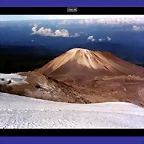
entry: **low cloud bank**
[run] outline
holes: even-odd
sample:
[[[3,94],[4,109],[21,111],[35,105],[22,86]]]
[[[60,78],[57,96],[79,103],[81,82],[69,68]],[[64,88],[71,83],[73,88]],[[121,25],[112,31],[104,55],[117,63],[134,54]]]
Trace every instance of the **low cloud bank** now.
[[[70,35],[69,31],[65,29],[52,31],[50,28],[46,28],[42,27],[41,28],[37,30],[37,26],[34,26],[32,29],[33,32],[32,35],[36,35],[37,33],[37,35],[46,36],[61,37],[76,37],[81,36],[77,33],[73,34],[75,35]]]

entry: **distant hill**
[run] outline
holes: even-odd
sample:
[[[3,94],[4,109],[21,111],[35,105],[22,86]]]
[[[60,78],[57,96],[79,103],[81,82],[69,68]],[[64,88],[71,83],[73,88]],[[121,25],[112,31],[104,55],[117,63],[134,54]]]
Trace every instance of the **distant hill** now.
[[[42,68],[35,70],[45,75],[47,77],[51,77],[58,80],[65,82],[70,80],[71,81],[75,83],[83,82],[82,83],[88,80],[94,79],[97,76],[106,76],[125,75],[143,75],[144,73],[144,68],[135,65],[129,62],[127,62],[115,56],[108,52],[93,51],[86,49],[78,48],[74,48],[57,57],[42,67]]]

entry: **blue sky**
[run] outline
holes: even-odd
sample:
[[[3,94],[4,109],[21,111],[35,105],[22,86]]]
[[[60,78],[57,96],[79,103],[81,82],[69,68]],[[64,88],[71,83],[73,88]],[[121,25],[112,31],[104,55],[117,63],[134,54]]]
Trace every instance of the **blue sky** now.
[[[41,20],[54,19],[86,19],[101,18],[128,18],[139,17],[143,17],[144,19],[144,15],[134,15],[136,16],[132,15],[0,15],[0,21],[13,21],[17,20],[15,21],[20,20],[39,20],[37,19]]]

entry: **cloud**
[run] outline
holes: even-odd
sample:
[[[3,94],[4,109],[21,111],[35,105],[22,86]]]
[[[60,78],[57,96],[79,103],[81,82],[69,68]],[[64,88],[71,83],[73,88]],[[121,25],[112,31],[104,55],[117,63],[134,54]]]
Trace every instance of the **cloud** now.
[[[108,39],[106,40],[111,41],[111,38],[109,37],[106,38]]]
[[[86,39],[91,41],[93,41],[91,42],[95,41],[94,37],[92,36],[90,36]]]
[[[144,26],[138,26],[134,25],[132,28],[133,31],[144,31]]]
[[[37,34],[42,36],[46,36],[61,37],[77,37],[80,35],[77,33],[73,34],[75,35],[70,35],[69,31],[65,29],[52,31],[50,28],[46,28],[42,27],[38,30],[37,31],[37,26],[34,26],[32,29],[33,32],[32,35]]]
[[[93,36],[90,36],[86,39],[90,40],[93,39]]]
[[[107,38],[102,38],[98,39],[99,42],[106,41],[111,41],[111,38],[107,36]]]
[[[36,33],[37,26],[34,26],[32,29],[33,33]]]
[[[76,33],[75,32],[74,37],[77,37],[81,35],[77,33]]]
[[[104,40],[100,38],[99,41],[103,41]]]

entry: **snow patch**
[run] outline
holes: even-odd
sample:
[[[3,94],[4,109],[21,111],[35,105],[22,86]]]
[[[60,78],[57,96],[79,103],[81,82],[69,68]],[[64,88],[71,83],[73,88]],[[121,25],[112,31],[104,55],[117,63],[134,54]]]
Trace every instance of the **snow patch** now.
[[[16,73],[8,74],[6,74],[0,73],[0,85],[16,85],[25,84],[28,83],[24,80],[28,77],[26,76],[22,76]]]

